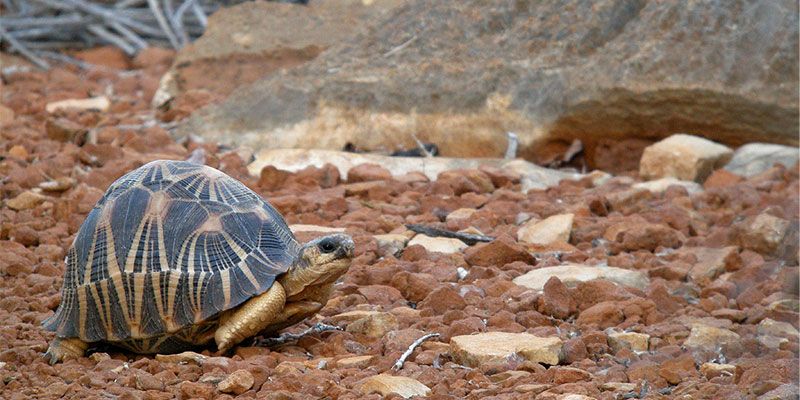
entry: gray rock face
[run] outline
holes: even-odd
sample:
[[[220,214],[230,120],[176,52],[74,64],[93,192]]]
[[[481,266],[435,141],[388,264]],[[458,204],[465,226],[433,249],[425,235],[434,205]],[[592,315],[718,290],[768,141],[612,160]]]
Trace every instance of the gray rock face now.
[[[738,0],[718,2],[626,0],[576,1],[563,0],[542,2],[410,2],[371,22],[365,29],[325,51],[313,61],[259,81],[221,104],[203,110],[181,126],[178,132],[195,133],[219,141],[262,148],[340,148],[349,142],[362,149],[377,150],[414,147],[413,135],[439,145],[443,156],[501,156],[506,149],[505,132],[513,131],[520,137],[520,156],[535,160],[541,153],[568,146],[574,137],[583,140],[590,165],[613,168],[615,161],[595,158],[594,149],[632,137],[657,139],[676,132],[688,132],[733,146],[754,140],[795,145],[798,141],[798,5],[792,0],[753,2]]]
[[[725,167],[725,169],[742,176],[747,177],[753,176],[765,171],[770,168],[777,162],[789,168],[795,165],[800,157],[800,150],[796,147],[762,143],[750,143],[739,148],[735,151],[733,157]]]

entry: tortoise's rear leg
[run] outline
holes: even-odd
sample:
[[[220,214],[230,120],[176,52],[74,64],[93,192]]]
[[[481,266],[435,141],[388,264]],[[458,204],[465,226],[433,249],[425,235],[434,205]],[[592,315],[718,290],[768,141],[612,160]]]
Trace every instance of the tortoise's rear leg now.
[[[219,351],[223,352],[231,348],[243,340],[256,334],[270,325],[281,313],[285,305],[286,295],[284,288],[279,282],[275,281],[270,289],[266,292],[249,300],[231,312],[222,316],[219,326],[214,335]]]
[[[56,337],[49,345],[48,349],[44,355],[44,357],[51,365],[69,358],[78,358],[83,357],[88,347],[88,343],[83,341],[78,338],[60,338]]]

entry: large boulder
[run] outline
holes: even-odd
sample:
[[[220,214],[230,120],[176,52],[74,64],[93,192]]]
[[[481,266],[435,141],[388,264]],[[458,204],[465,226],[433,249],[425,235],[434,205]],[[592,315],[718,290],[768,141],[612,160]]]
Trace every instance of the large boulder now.
[[[207,29],[201,37],[178,53],[171,68],[162,79],[160,87],[152,101],[156,107],[164,106],[172,99],[192,91],[211,91],[215,98],[223,98],[239,86],[251,83],[287,68],[292,68],[314,59],[326,49],[350,37],[369,21],[378,18],[403,0],[380,0],[376,1],[348,0],[327,1],[315,0],[304,6],[275,2],[247,2],[231,7],[223,8],[209,17]]]
[[[339,149],[349,143],[360,149],[381,150],[416,147],[414,138],[438,144],[443,156],[498,157],[506,150],[506,132],[513,131],[520,137],[520,155],[536,162],[566,149],[576,137],[583,142],[590,165],[615,172],[632,159],[634,169],[643,148],[654,140],[682,131],[734,146],[751,141],[798,144],[798,4],[791,0],[756,2],[734,0],[722,2],[619,0],[485,2],[474,0],[457,2],[408,2],[375,19],[362,30],[303,65],[270,76],[235,94],[223,103],[202,110],[180,126],[177,133],[195,133],[215,141],[265,148],[316,148]]]

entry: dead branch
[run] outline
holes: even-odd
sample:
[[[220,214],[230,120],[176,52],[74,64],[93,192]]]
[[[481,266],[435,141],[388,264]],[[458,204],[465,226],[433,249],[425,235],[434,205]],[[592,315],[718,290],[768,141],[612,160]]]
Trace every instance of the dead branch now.
[[[403,366],[407,358],[412,354],[414,350],[418,347],[425,341],[440,336],[440,333],[431,333],[423,336],[414,341],[408,348],[393,365],[392,370],[399,371]]]
[[[406,227],[414,232],[424,234],[433,237],[442,237],[458,239],[469,245],[473,245],[480,242],[492,242],[495,238],[490,236],[475,234],[460,232],[456,232],[418,224],[407,224]]]

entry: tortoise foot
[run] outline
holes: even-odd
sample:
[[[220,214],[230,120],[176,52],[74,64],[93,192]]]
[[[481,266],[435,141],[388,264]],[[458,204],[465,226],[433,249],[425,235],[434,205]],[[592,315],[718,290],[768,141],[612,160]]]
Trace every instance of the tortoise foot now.
[[[52,365],[58,362],[71,358],[78,358],[83,357],[88,347],[88,343],[84,342],[77,338],[70,338],[66,339],[62,338],[55,338],[50,344],[47,351],[44,354],[44,358]]]

